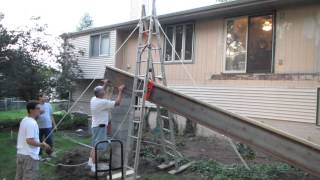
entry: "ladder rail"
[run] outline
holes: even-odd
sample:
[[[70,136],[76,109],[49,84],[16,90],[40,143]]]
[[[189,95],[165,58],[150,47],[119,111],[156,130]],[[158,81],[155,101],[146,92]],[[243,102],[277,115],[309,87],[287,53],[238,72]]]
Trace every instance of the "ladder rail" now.
[[[129,136],[131,135],[134,127],[134,125],[133,123],[129,121],[128,134],[126,145],[125,150],[126,148],[125,163],[124,161],[126,169],[128,168],[128,160],[130,152],[131,146],[131,140]],[[137,93],[133,92],[131,98],[129,113],[133,118],[135,115],[134,107],[136,100],[136,94]],[[135,72],[135,76],[133,84],[133,88],[134,90],[137,86],[138,88],[138,82],[139,78],[137,78],[138,74],[140,74],[140,66],[136,66]],[[139,23],[139,27],[138,44],[138,48],[142,43],[142,33],[141,33],[143,30],[142,22],[140,19]],[[141,49],[137,48],[137,53],[136,57],[137,59],[137,63],[141,61],[140,50]],[[132,142],[133,144],[136,142]],[[126,177],[126,172],[125,175]]]
[[[163,86],[167,86],[167,81],[165,71],[163,50],[161,47],[161,40],[159,22],[155,14],[155,5],[153,1],[153,11],[151,16],[147,19],[144,18],[145,14],[145,10],[143,5],[141,16],[139,23],[139,31],[137,48],[136,63],[133,85],[133,90],[131,98],[130,107],[131,118],[129,122],[129,126],[126,147],[125,165],[126,169],[130,169],[134,170],[134,174],[133,179],[137,179],[140,156],[141,144],[145,119],[146,101],[145,96],[149,80],[156,82],[158,77],[162,77],[159,80]],[[175,144],[174,117],[172,113],[165,109],[168,117],[169,125],[168,129],[170,134],[169,138],[166,138],[164,132],[164,120],[161,115],[162,107],[156,104],[157,110],[157,115],[156,119],[160,126],[161,148],[163,154],[166,154],[166,163],[170,165],[168,153],[175,157],[181,157],[176,148]],[[160,60],[155,63],[153,61],[153,53],[155,53],[159,51],[159,58]],[[154,64],[160,64],[160,75],[156,75]],[[153,36],[156,36],[156,47],[152,47]],[[142,60],[144,52],[148,54],[146,60]],[[178,160],[175,158],[175,165],[178,166]],[[142,80],[143,85],[141,88],[141,84],[137,84]],[[133,162],[129,162],[129,158],[133,158]],[[142,66],[142,62],[146,62],[144,67]],[[147,40],[143,39],[147,34]],[[132,168],[128,165],[133,163]],[[136,114],[139,114],[138,120]]]

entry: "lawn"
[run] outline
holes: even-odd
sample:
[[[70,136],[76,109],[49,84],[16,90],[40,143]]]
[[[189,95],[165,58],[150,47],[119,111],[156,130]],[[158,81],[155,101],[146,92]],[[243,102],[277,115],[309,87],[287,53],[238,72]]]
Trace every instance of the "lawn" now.
[[[9,131],[4,132],[0,132],[0,145],[1,143],[0,150],[0,180],[5,179],[9,180],[14,179],[15,174],[16,146],[17,131],[12,133]],[[54,137],[55,149],[57,152],[57,158],[52,160],[50,163],[56,163],[57,160],[60,159],[63,154],[67,151],[79,146],[68,140],[64,137],[62,132],[57,132]],[[55,174],[55,167],[42,163],[40,163],[40,175],[39,180],[53,180],[58,179]],[[89,144],[90,138],[73,138],[82,143]]]
[[[27,115],[25,108],[20,110],[5,111],[1,111],[0,114],[0,122],[3,121],[14,121],[21,120],[23,117]]]

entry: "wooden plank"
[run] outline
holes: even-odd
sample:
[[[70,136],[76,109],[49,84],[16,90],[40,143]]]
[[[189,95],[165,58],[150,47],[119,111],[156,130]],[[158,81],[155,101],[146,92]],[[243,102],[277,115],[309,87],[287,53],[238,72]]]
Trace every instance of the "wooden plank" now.
[[[174,175],[175,174],[177,174],[185,170],[191,166],[194,162],[195,161],[192,161],[188,163],[183,165],[176,169],[171,170],[167,173]]]
[[[122,173],[120,172],[116,172],[118,173],[114,173],[112,176],[112,179],[118,179],[122,178]],[[127,170],[126,173],[127,176],[129,176],[128,179],[130,179],[130,176],[134,174],[134,171],[132,170]],[[107,176],[107,179],[109,179],[109,176]]]
[[[191,119],[204,126],[227,136],[238,140],[246,144],[255,146],[266,153],[277,157],[290,164],[301,168],[317,176],[320,176],[320,146],[296,137],[251,119],[240,116],[217,107],[200,101],[196,99],[177,92],[159,85],[155,85],[150,97],[150,101],[167,108],[171,111],[187,118]],[[131,93],[133,80],[133,75],[115,68],[107,67],[105,77],[112,81],[113,85],[117,86],[121,84],[127,85],[125,93]]]

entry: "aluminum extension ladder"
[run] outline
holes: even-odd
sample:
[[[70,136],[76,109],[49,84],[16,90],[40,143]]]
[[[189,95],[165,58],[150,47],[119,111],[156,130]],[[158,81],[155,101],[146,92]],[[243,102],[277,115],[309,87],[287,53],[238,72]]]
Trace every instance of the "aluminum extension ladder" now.
[[[126,147],[125,166],[127,170],[133,170],[133,179],[137,179],[140,154],[141,143],[143,132],[144,122],[146,107],[146,98],[148,82],[155,82],[167,87],[167,83],[165,73],[163,53],[161,46],[161,40],[159,22],[156,15],[154,1],[153,6],[152,15],[146,19],[145,14],[145,7],[142,8],[141,19],[139,23],[139,30],[136,63],[134,80],[130,108],[130,117],[127,141]],[[174,116],[171,112],[164,108],[156,104],[157,116],[157,123],[159,124],[160,134],[161,150],[165,155],[165,162],[157,167],[164,169],[174,166],[178,169],[178,164],[182,156],[177,150],[175,143],[174,120]],[[146,51],[147,59],[143,61],[143,56]],[[155,36],[156,46],[153,45],[153,37]],[[158,54],[157,60],[153,57]],[[160,69],[160,73],[155,71]],[[144,81],[138,80],[143,79]]]

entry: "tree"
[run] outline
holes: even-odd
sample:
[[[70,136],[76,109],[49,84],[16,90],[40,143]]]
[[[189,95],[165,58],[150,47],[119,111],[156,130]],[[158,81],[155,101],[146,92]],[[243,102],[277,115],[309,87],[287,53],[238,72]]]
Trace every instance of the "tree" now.
[[[85,13],[82,17],[80,21],[79,26],[77,28],[78,31],[81,31],[89,28],[93,26],[93,20],[91,16],[90,17],[89,13]]]
[[[81,70],[77,63],[77,58],[74,51],[72,50],[73,46],[65,41],[60,47],[51,42],[49,43],[45,40],[50,36],[45,32],[47,27],[48,26],[39,24],[39,17],[33,17],[34,26],[12,31],[7,30],[4,26],[0,24],[0,97],[20,97],[26,100],[28,100],[36,98],[37,94],[41,92],[49,93],[56,90],[60,98],[61,97],[66,98],[72,87],[72,82],[81,76]],[[47,60],[51,59],[59,65],[58,69],[55,69],[48,65]],[[61,42],[63,39],[54,39]]]
[[[68,98],[69,94],[73,89],[75,84],[74,82],[81,78],[83,72],[78,64],[78,57],[76,53],[75,49],[73,45],[69,43],[67,34],[64,34],[61,36],[63,40],[59,55],[56,56],[59,67],[60,72],[57,79],[56,90],[60,98],[64,99]]]
[[[42,26],[36,23],[33,27],[22,30],[22,29],[11,31],[8,30],[0,23],[0,95],[8,97],[9,96],[20,97],[26,100],[34,99],[40,91],[50,91],[50,78],[55,71],[55,70],[40,61],[42,55],[50,56],[52,53],[52,48],[45,42],[44,42],[40,36],[44,33],[46,26]],[[31,20],[36,21],[40,19],[36,17]],[[35,38],[34,34],[40,35]]]

